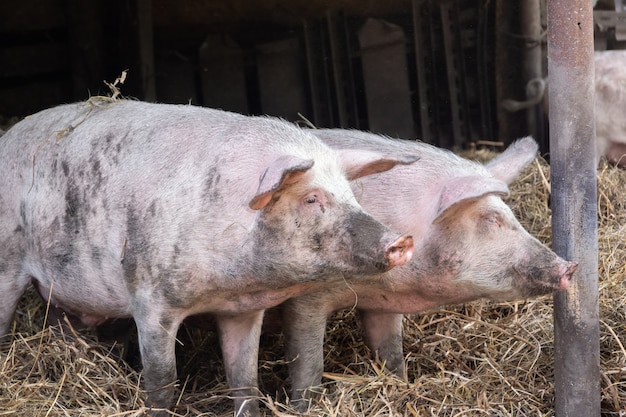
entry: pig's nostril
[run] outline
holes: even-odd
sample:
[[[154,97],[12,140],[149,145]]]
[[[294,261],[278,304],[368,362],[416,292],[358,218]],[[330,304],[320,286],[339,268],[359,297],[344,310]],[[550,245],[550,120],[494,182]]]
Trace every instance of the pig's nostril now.
[[[561,276],[559,284],[559,288],[563,290],[567,289],[570,286],[573,275],[577,269],[579,265],[575,262],[569,262],[565,273]]]
[[[561,277],[559,284],[559,289],[564,290],[565,290],[570,286],[571,282],[571,275],[565,275]]]

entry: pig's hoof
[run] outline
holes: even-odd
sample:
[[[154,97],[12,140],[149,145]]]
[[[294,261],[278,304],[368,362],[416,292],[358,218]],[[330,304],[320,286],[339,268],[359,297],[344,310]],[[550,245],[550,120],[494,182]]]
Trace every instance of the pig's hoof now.
[[[290,405],[300,413],[304,414],[309,412],[311,408],[313,400],[320,397],[321,393],[321,389],[313,387],[303,390],[298,390],[297,396],[295,394],[290,401]]]
[[[299,399],[295,399],[290,402],[290,403],[297,412],[302,413],[306,413],[310,408],[311,404],[311,400],[310,398],[304,399],[306,398],[301,398]]]

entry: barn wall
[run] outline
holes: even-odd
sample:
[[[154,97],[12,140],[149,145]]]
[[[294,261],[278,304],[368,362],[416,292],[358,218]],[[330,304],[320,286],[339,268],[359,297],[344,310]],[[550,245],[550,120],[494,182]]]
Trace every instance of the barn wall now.
[[[509,115],[497,104],[507,98],[524,99],[525,93],[521,59],[529,43],[542,45],[542,70],[546,75],[545,38],[526,40],[519,16],[527,1],[441,0],[342,1],[318,0],[225,1],[125,0],[25,0],[0,4],[0,128],[12,116],[20,117],[57,104],[111,93],[102,80],[113,81],[124,69],[129,71],[121,94],[144,100],[202,105],[251,114],[269,114],[296,121],[304,118],[320,127],[340,127],[366,129],[394,136],[419,139],[445,147],[467,147],[469,143],[501,142],[505,144],[522,135],[534,133],[547,152],[547,128],[539,116],[534,123],[524,112]],[[596,49],[624,48],[626,41],[620,37],[626,30],[615,25],[625,20],[611,10],[596,10]],[[612,7],[612,1],[599,1],[596,9]],[[541,27],[545,28],[545,0],[540,0],[543,8]]]
[[[493,69],[493,3],[480,0],[394,0],[385,2],[348,0],[271,1],[135,0],[24,0],[20,2],[3,2],[0,7],[0,117],[23,116],[54,105],[110,93],[102,80],[112,81],[126,68],[129,73],[121,94],[145,100],[213,106],[250,114],[271,114],[295,121],[304,117],[321,128],[335,126],[367,129],[394,136],[417,138],[448,147],[465,145],[469,141],[494,140],[496,133]]]

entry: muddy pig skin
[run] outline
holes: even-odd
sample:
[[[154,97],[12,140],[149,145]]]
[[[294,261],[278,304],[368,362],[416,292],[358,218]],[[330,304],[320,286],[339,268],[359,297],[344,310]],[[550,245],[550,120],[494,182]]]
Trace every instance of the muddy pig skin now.
[[[327,316],[337,309],[356,306],[361,315],[367,344],[390,369],[404,375],[402,344],[402,313],[417,313],[446,304],[462,303],[477,299],[508,300],[542,295],[567,288],[578,264],[563,260],[527,232],[501,198],[509,194],[508,185],[535,157],[538,145],[529,137],[519,140],[493,161],[484,165],[461,158],[450,152],[419,142],[394,140],[364,132],[345,130],[316,130],[316,135],[334,148],[377,150],[393,155],[407,153],[419,155],[420,161],[414,165],[398,166],[390,171],[353,181],[352,186],[357,199],[368,212],[387,226],[412,233],[415,245],[412,261],[370,280],[348,280],[349,284],[338,282],[284,303],[283,326],[286,336],[287,359],[290,363],[291,399],[304,408],[311,391],[320,384],[323,368],[323,342]]]
[[[278,119],[247,116],[193,106],[93,99],[86,102],[60,106],[32,115],[10,129],[0,140],[0,336],[8,335],[17,302],[31,282],[51,304],[80,318],[84,323],[96,325],[109,318],[132,317],[136,321],[143,367],[143,383],[152,409],[169,408],[175,389],[163,387],[176,381],[175,336],[180,323],[186,316],[199,313],[215,313],[228,381],[233,390],[237,415],[259,415],[258,402],[246,398],[256,394],[259,333],[264,309],[346,275],[378,274],[408,261],[412,252],[412,237],[393,232],[364,212],[355,199],[348,180],[415,161],[417,157],[383,158],[378,152],[358,151],[335,152],[310,133]],[[167,415],[167,410],[153,410],[152,415]]]

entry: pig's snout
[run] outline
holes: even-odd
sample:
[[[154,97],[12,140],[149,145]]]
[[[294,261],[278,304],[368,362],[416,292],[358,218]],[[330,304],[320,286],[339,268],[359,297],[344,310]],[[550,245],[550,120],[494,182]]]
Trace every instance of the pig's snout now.
[[[561,275],[559,289],[566,290],[569,286],[571,282],[573,275],[578,267],[578,263],[570,261],[566,263],[565,268],[565,272]]]
[[[413,256],[414,244],[412,236],[405,235],[400,237],[395,241],[387,246],[385,249],[385,258],[387,259],[389,267],[401,266],[409,262]]]

